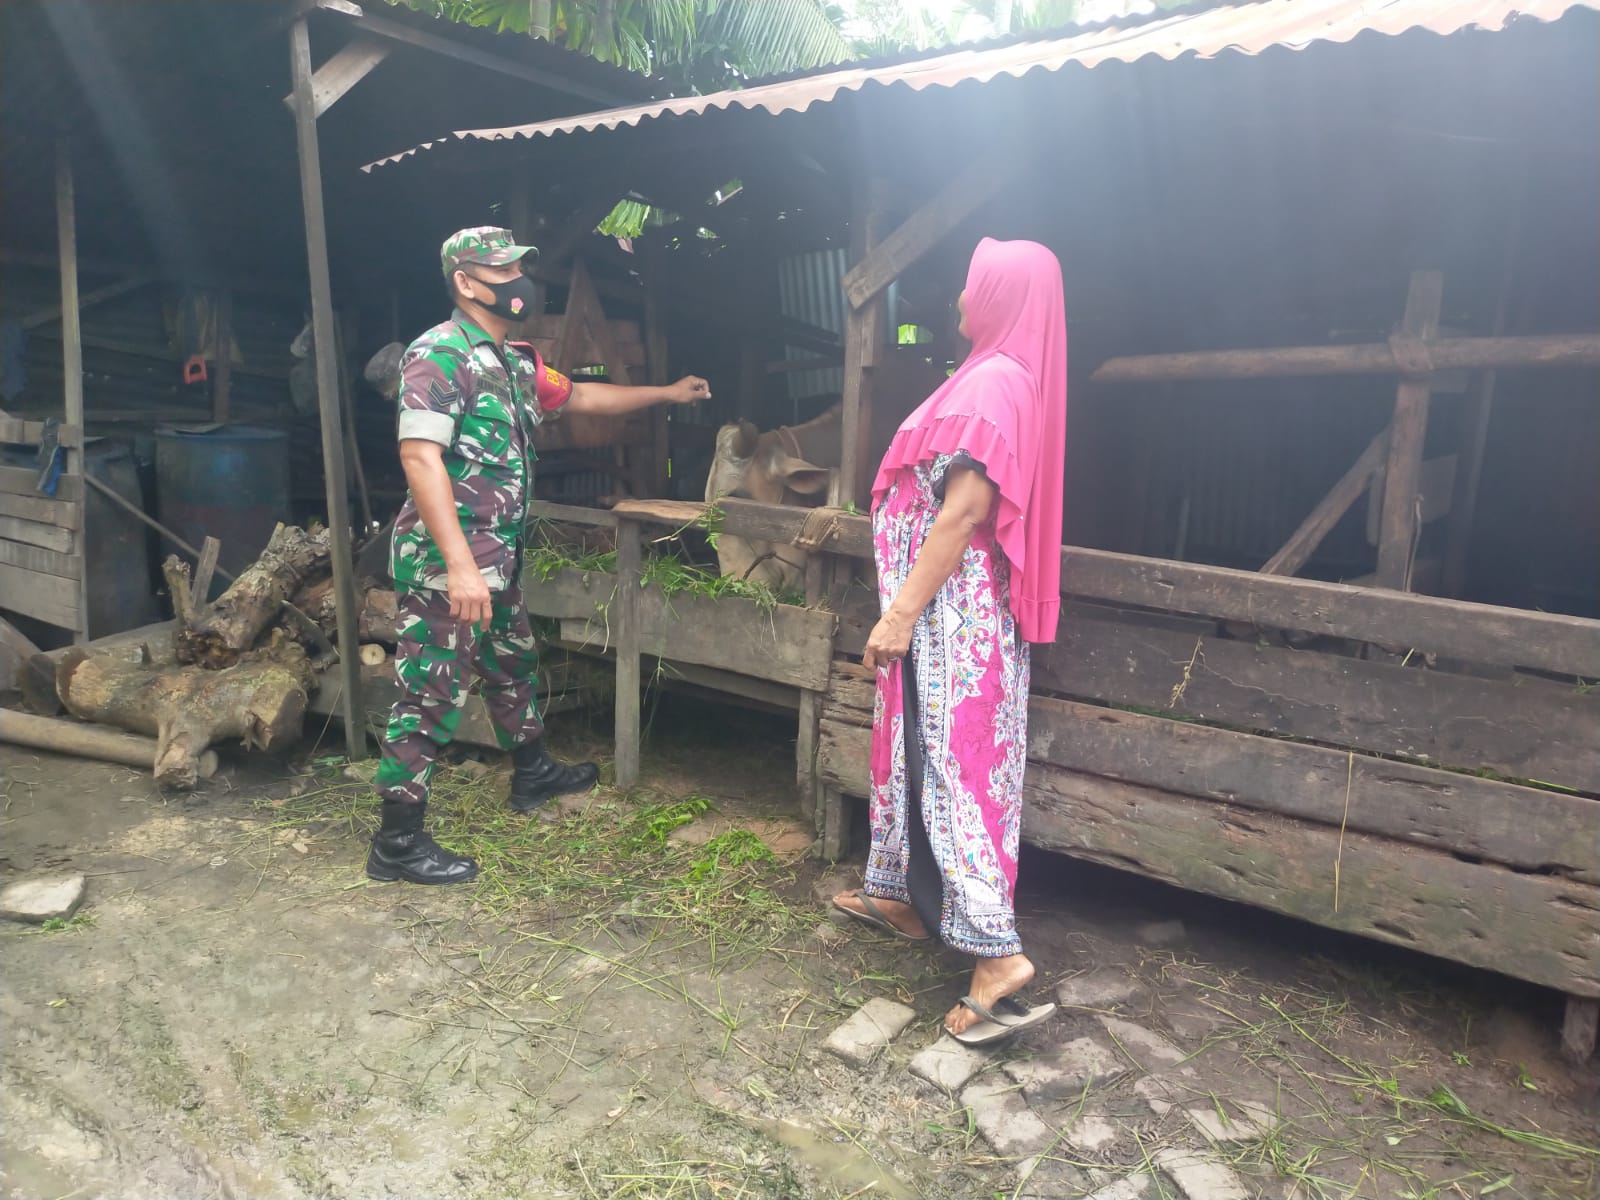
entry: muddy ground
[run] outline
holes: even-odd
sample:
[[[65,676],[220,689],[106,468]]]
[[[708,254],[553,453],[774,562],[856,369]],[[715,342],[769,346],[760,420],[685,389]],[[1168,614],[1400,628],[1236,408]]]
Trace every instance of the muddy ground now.
[[[1180,1113],[1157,1117],[1135,1091],[1137,1069],[1047,1117],[1059,1132],[1032,1176],[985,1143],[962,1103],[906,1071],[962,988],[961,960],[831,924],[817,897],[837,885],[804,852],[808,837],[791,819],[792,723],[676,700],[657,713],[644,786],[626,797],[604,787],[531,824],[505,814],[500,765],[458,764],[440,775],[438,826],[485,865],[478,885],[439,890],[367,883],[360,865],[375,814],[361,770],[311,753],[297,763],[236,759],[191,797],[160,796],[139,772],[6,748],[0,883],[64,868],[89,875],[89,900],[65,928],[5,928],[0,996],[0,1194],[27,1199],[710,1197],[770,1198],[1076,1196],[1149,1166],[1165,1147],[1195,1142]],[[1274,1113],[1270,1133],[1202,1151],[1235,1174],[1248,1194],[1272,1197],[1596,1197],[1600,1083],[1594,1065],[1574,1070],[1556,1053],[1557,998],[1522,986],[1041,854],[1023,859],[1020,923],[1046,995],[1058,980],[1111,965],[1139,985],[1123,1014],[1184,1048],[1185,1087],[1205,1106],[1253,1098]],[[859,1003],[878,995],[911,1004],[919,1019],[868,1068],[852,1069],[820,1044]],[[995,1058],[1029,1058],[1098,1029],[1092,1013],[1072,1010]],[[555,738],[564,754],[604,750],[604,730],[563,716]],[[1070,1127],[1087,1105],[1116,1133],[1085,1151]],[[1144,1194],[1177,1195],[1172,1180],[1157,1173]]]

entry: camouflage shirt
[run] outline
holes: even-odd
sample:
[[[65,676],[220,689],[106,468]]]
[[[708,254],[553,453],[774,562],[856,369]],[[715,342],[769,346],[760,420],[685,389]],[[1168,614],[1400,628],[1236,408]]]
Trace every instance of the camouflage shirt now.
[[[571,398],[572,384],[563,374],[545,366],[531,345],[510,342],[502,349],[458,309],[451,319],[428,330],[409,346],[401,362],[398,439],[424,439],[444,446],[443,461],[452,484],[458,519],[487,585],[495,592],[511,585],[532,479],[532,427]],[[391,551],[391,572],[400,590],[447,588],[447,573],[440,550],[424,525],[409,493],[395,523]]]

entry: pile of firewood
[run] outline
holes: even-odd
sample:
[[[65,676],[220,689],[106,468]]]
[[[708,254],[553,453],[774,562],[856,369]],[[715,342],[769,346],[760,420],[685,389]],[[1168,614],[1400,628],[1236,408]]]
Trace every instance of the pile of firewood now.
[[[317,671],[332,662],[335,615],[328,531],[280,525],[257,560],[241,573],[215,601],[205,602],[206,581],[193,581],[189,564],[173,556],[163,565],[176,619],[173,636],[145,642],[136,658],[78,647],[61,658],[55,669],[55,689],[64,707],[77,717],[156,737],[154,773],[159,784],[190,789],[203,774],[208,747],[225,738],[239,738],[247,748],[265,750],[297,741]],[[358,608],[364,659],[379,662],[398,636],[396,595],[365,579]]]

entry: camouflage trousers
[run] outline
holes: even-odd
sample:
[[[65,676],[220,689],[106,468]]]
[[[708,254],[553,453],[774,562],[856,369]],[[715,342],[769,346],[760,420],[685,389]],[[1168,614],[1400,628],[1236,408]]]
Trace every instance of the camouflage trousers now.
[[[539,658],[520,586],[513,586],[492,595],[492,619],[486,629],[475,629],[450,616],[447,593],[430,589],[399,592],[399,607],[403,620],[395,657],[396,673],[404,693],[393,709],[383,738],[382,757],[374,781],[382,798],[411,804],[426,801],[439,749],[452,741],[468,690],[469,670],[481,679],[481,692],[501,747],[508,750],[544,732],[534,700]]]

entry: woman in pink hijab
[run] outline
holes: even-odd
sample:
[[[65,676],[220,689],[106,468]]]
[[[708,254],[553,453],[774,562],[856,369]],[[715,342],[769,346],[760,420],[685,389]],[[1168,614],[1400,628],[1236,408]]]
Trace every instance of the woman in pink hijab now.
[[[985,240],[976,248],[960,300],[961,332],[974,346],[961,368],[905,421],[892,441],[873,486],[873,529],[882,616],[869,638],[863,663],[878,670],[872,758],[871,848],[863,889],[835,897],[834,904],[859,920],[908,939],[925,940],[934,929],[946,944],[978,959],[968,993],[945,1017],[946,1030],[969,1045],[999,1041],[1052,1015],[1054,1005],[1027,1006],[1017,995],[1035,975],[1016,932],[1014,905],[1029,692],[1029,643],[1053,642],[1057,627],[1066,404],[1066,333],[1061,269],[1052,252],[1034,242]]]

